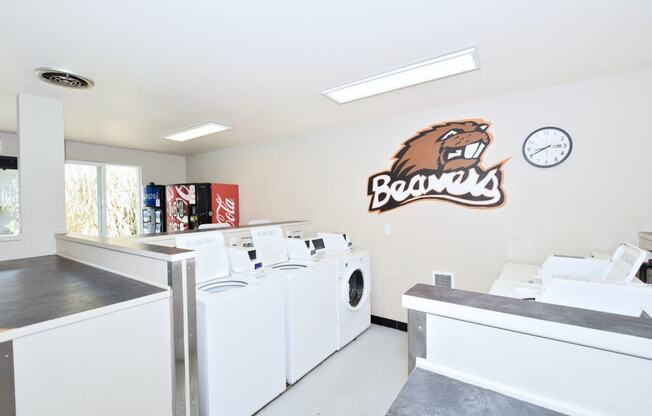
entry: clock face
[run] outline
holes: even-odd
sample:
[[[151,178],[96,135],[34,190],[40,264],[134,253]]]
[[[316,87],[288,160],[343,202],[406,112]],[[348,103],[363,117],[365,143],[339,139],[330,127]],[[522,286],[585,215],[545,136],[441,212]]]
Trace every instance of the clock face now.
[[[545,168],[553,167],[562,163],[568,158],[572,150],[572,140],[569,134],[562,129],[555,127],[545,127],[533,131],[525,140],[522,151],[526,161],[536,167]]]

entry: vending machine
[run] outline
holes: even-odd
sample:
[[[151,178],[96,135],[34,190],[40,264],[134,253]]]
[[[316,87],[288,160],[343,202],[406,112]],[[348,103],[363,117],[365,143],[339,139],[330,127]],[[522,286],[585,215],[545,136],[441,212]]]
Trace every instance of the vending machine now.
[[[205,183],[199,183],[197,184],[183,184],[167,185],[166,190],[167,211],[166,220],[167,231],[182,231],[196,229],[202,224],[212,223],[213,212],[211,205],[211,184]]]
[[[239,202],[238,185],[230,184],[223,184],[213,183],[211,185],[212,207],[213,214],[212,219],[212,223],[226,223],[233,227],[239,225]]]
[[[142,223],[142,230],[143,234],[161,233],[166,230],[165,224],[166,220],[165,185],[156,185],[152,182],[144,187],[143,196]]]

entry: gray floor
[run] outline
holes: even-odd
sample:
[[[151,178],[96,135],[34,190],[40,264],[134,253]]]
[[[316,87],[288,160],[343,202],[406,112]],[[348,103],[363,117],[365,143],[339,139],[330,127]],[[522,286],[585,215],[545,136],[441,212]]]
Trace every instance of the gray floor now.
[[[258,413],[257,416],[383,416],[407,379],[407,333],[392,329],[373,325],[368,330],[342,350],[333,355]]]

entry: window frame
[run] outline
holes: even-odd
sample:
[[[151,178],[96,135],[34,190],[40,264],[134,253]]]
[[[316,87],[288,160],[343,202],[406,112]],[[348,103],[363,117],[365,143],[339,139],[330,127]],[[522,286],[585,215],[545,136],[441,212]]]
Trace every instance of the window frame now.
[[[70,159],[66,159],[64,164],[76,164],[96,167],[97,171],[97,194],[98,220],[98,237],[106,237],[107,224],[106,171],[106,166],[117,166],[133,168],[137,168],[138,183],[136,215],[137,227],[136,235],[142,234],[142,206],[143,202],[142,179],[142,167],[137,165],[120,164],[116,163],[98,162]]]

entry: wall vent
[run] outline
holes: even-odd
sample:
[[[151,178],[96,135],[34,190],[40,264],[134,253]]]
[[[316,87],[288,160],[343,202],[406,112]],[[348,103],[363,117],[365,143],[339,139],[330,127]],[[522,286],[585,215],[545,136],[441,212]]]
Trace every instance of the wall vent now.
[[[454,279],[454,273],[450,272],[438,271],[433,271],[432,275],[432,279],[433,285],[437,287],[448,288],[455,288]]]

